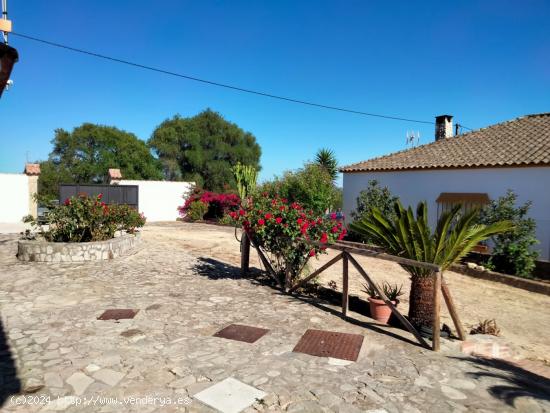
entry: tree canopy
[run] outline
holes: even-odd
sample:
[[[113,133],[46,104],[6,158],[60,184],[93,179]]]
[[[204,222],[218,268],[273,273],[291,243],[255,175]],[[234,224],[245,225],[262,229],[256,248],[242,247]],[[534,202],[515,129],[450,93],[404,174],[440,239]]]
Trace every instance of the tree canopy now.
[[[232,169],[238,163],[253,166],[258,171],[261,149],[252,133],[243,131],[239,126],[226,120],[218,113],[208,109],[195,116],[188,118],[183,118],[178,115],[164,121],[155,129],[148,143],[158,156],[166,179],[193,181],[199,186],[212,191],[222,191],[228,188],[236,188],[236,184]]]
[[[52,143],[54,147],[47,161],[41,162],[41,174],[39,178],[39,193],[46,196],[57,197],[59,183],[106,183],[108,168],[119,168],[124,179],[162,179],[162,170],[159,161],[154,158],[145,142],[139,139],[133,134],[114,127],[85,123],[69,132],[62,129],[57,129]]]

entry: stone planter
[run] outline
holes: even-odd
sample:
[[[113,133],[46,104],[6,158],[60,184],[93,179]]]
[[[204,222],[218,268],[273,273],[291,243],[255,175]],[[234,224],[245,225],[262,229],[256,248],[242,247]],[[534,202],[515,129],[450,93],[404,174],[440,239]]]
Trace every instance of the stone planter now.
[[[17,256],[19,260],[33,262],[76,262],[112,259],[121,256],[127,255],[135,249],[141,238],[140,233],[134,234],[124,234],[109,240],[93,242],[73,243],[49,242],[42,240],[20,240],[18,243],[18,251]]]

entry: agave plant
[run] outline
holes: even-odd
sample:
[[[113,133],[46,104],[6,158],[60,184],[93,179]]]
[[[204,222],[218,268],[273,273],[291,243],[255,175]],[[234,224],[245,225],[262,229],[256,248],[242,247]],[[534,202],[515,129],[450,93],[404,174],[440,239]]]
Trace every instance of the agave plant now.
[[[464,213],[461,205],[456,205],[453,209],[442,214],[433,233],[428,223],[428,212],[426,203],[422,202],[418,204],[415,216],[411,207],[405,209],[400,202],[396,201],[394,205],[395,213],[395,218],[388,220],[377,208],[373,208],[365,218],[350,225],[351,230],[369,237],[378,245],[391,254],[418,261],[439,265],[443,272],[466,255],[480,242],[496,234],[511,230],[513,226],[511,222],[505,221],[498,222],[491,225],[477,224],[478,211],[474,209]],[[406,265],[401,265],[411,276],[411,284],[409,315],[409,319],[415,327],[430,326],[433,312],[433,270]]]

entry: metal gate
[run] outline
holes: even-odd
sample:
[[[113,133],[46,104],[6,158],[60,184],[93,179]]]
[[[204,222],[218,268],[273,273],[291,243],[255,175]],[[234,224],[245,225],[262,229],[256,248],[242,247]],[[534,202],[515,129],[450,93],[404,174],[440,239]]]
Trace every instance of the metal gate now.
[[[92,197],[102,194],[102,201],[108,204],[126,204],[138,210],[139,204],[139,187],[136,185],[129,185],[75,184],[59,184],[59,200],[61,204],[66,199],[81,194],[85,194]]]

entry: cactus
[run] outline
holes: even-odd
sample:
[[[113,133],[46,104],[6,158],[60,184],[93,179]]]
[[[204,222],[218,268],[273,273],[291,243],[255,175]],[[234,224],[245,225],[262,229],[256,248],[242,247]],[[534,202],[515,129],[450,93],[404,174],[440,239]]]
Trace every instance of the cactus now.
[[[256,186],[257,174],[257,170],[252,166],[238,163],[232,168],[233,170],[234,176],[237,183],[237,189],[242,202],[255,190]]]

